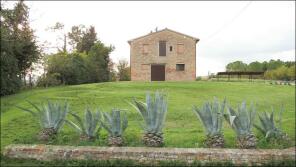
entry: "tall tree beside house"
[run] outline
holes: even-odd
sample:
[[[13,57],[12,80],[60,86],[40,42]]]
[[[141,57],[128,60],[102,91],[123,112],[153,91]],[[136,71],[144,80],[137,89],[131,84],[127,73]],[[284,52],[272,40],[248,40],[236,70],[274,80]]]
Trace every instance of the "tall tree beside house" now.
[[[29,24],[29,9],[23,1],[18,1],[12,9],[4,8],[2,3],[1,6],[1,95],[12,94],[19,90],[21,86],[20,84],[22,78],[25,78],[27,72],[31,67],[33,62],[37,62],[40,57],[40,51],[36,43],[35,37],[32,29]]]
[[[109,70],[109,75],[110,81],[116,81],[117,79],[117,71],[115,69],[115,65],[116,65],[112,60],[111,58],[109,61],[109,66],[108,64],[109,68],[108,66]]]
[[[87,28],[83,25],[80,25],[76,26],[72,26],[71,31],[72,32],[68,32],[68,36],[70,40],[69,43],[76,51],[80,52],[84,52],[88,53],[93,45],[98,41],[97,38],[97,34],[95,30],[95,27],[91,26],[88,28]]]
[[[88,72],[90,76],[91,80],[91,82],[101,82],[108,81],[110,80],[110,76],[109,72],[110,72],[109,68],[109,64],[110,60],[109,55],[115,48],[112,46],[106,47],[102,42],[98,41],[92,46],[88,54],[87,63]]]
[[[85,31],[87,32],[84,33],[80,43],[79,42],[77,48],[78,52],[84,52],[88,53],[97,41],[97,34],[94,27],[93,26],[89,26],[91,27]]]
[[[129,81],[131,80],[130,73],[130,69],[128,61],[123,59],[124,60],[119,60],[119,63],[117,65],[118,77],[120,81]]]
[[[70,33],[69,31],[68,34],[69,42],[68,42],[72,47],[73,50],[76,50],[78,47],[78,43],[81,43],[81,40],[83,36],[83,32],[84,32],[86,27],[84,26],[86,25],[81,25],[83,24],[76,26],[72,26],[71,29]]]

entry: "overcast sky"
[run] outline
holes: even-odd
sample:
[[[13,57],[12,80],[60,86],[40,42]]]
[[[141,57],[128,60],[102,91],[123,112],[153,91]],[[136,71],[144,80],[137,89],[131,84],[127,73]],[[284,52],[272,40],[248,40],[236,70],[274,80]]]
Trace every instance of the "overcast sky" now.
[[[157,2],[153,1],[137,2],[96,2],[92,1],[82,2],[78,1],[68,2],[47,1],[41,2],[30,1],[25,3],[31,8],[30,12],[31,24],[32,28],[36,30],[35,34],[41,42],[47,40],[55,44],[56,36],[52,33],[45,31],[46,27],[53,25],[57,22],[61,22],[65,24],[66,31],[70,30],[71,26],[76,25],[83,24],[87,26],[91,25],[95,26],[99,38],[103,43],[115,45],[116,49],[110,56],[115,62],[124,58],[129,60],[129,47],[128,40],[147,34],[156,27],[160,30],[166,27],[201,39],[197,44],[197,75],[207,75],[208,71],[213,72],[224,71],[226,64],[232,61],[241,60],[248,63],[252,61],[261,61],[273,59],[290,60],[295,60],[295,2],[290,1],[282,2],[274,2],[276,1],[264,2],[260,1],[256,2],[241,1],[231,2],[219,2],[215,1],[209,2],[190,1],[184,2]]]

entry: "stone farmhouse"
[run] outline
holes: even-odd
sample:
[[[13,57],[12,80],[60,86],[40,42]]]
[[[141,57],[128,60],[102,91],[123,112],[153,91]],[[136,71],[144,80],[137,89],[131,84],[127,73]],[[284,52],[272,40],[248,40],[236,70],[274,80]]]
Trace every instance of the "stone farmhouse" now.
[[[166,28],[159,31],[151,32],[148,34],[128,41],[130,48],[130,56],[131,78],[132,81],[191,81],[195,80],[196,76],[196,44],[200,39],[193,37]]]

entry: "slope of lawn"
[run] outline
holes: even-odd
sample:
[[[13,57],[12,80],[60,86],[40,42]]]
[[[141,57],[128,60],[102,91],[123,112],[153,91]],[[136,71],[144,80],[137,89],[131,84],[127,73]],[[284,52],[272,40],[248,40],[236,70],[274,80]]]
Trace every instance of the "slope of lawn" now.
[[[277,116],[281,104],[285,105],[285,110],[282,122],[284,131],[288,133],[293,142],[290,146],[294,146],[295,136],[295,87],[283,85],[270,85],[266,83],[232,82],[213,82],[199,81],[197,82],[121,82],[89,84],[70,86],[64,86],[42,89],[27,90],[17,94],[1,98],[1,151],[7,144],[18,143],[39,143],[36,138],[39,128],[39,123],[28,113],[22,111],[15,107],[16,105],[33,109],[25,100],[38,104],[44,102],[48,99],[62,102],[66,100],[70,103],[70,111],[78,113],[82,115],[86,106],[88,106],[92,109],[99,107],[104,111],[110,111],[113,107],[127,110],[129,122],[129,125],[124,135],[126,142],[125,146],[144,146],[141,142],[142,130],[140,126],[142,119],[138,114],[133,107],[128,104],[133,98],[144,100],[146,91],[165,90],[168,94],[169,103],[167,117],[164,130],[165,147],[203,147],[202,143],[205,137],[203,128],[201,123],[192,111],[192,105],[197,105],[199,106],[208,100],[212,100],[215,95],[221,102],[226,97],[228,104],[236,108],[237,104],[246,99],[248,107],[251,102],[257,103],[257,112],[261,112],[265,110],[270,110],[271,106],[275,107]],[[106,146],[106,138],[109,136],[105,130],[100,131],[100,139],[93,142],[79,142],[79,136],[72,128],[65,124],[60,133],[57,139],[45,144],[82,145],[93,145]],[[226,147],[235,148],[235,134],[226,122],[224,121],[223,125],[226,142]],[[255,131],[260,140],[259,140],[258,148],[277,148],[281,146],[266,143],[257,131]],[[67,118],[72,119],[69,114]],[[258,123],[258,116],[256,120]]]

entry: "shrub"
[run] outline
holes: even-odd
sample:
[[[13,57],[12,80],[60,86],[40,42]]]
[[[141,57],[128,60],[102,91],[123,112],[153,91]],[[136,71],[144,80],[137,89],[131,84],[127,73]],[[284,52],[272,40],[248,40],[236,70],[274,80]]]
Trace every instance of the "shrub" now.
[[[37,86],[40,87],[45,87],[56,86],[61,84],[61,81],[57,79],[59,78],[57,77],[60,77],[60,74],[58,73],[52,73],[54,74],[49,74],[40,76],[37,81]]]
[[[107,113],[103,113],[104,117],[104,123],[102,120],[102,126],[107,130],[109,134],[108,145],[111,146],[119,146],[123,145],[123,141],[122,136],[123,132],[124,132],[128,125],[128,122],[126,114],[124,114],[122,115],[120,110],[118,109],[113,109],[111,113],[112,114]]]
[[[70,112],[69,114],[73,116],[78,124],[76,124],[73,122],[69,120],[66,120],[66,124],[67,123],[77,131],[80,135],[80,140],[84,141],[88,141],[95,140],[95,137],[98,136],[99,133],[101,129],[101,124],[98,128],[98,124],[101,119],[101,114],[99,110],[95,111],[97,112],[93,114],[88,107],[85,112],[85,118],[84,120],[80,118],[77,114],[73,113]]]
[[[255,118],[255,115],[256,111],[253,105],[252,105],[250,110],[248,112],[245,101],[239,107],[238,105],[238,110],[237,112],[233,109],[231,107],[227,106],[227,114],[224,114],[224,116],[228,123],[229,123],[236,133],[237,137],[237,146],[240,148],[255,148],[257,140],[255,136],[252,131],[253,122]]]
[[[224,139],[222,130],[222,126],[224,109],[226,101],[224,101],[221,105],[215,97],[213,103],[207,102],[204,104],[202,108],[197,108],[199,107],[194,106],[193,110],[203,124],[206,131],[207,138],[204,144],[208,147],[212,147],[223,148],[224,146]]]
[[[59,103],[55,103],[48,101],[47,105],[43,104],[44,105],[40,108],[36,105],[28,101],[37,111],[37,112],[31,111],[33,110],[28,109],[18,106],[17,107],[23,111],[31,113],[39,122],[42,129],[41,130],[38,136],[39,140],[46,141],[55,136],[61,128],[64,122],[69,109],[68,110],[69,107],[67,102],[66,101],[64,105],[60,105]]]
[[[156,91],[154,100],[151,96],[149,92],[146,95],[146,103],[144,103],[140,101],[134,100],[134,104],[132,104],[141,115],[143,117],[145,124],[143,127],[145,134],[143,137],[143,141],[145,145],[150,146],[161,146],[164,144],[163,140],[163,136],[162,129],[164,125],[165,118],[167,110],[167,99],[165,94],[158,91]]]

